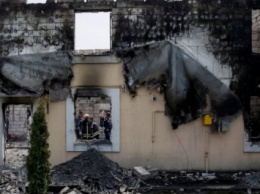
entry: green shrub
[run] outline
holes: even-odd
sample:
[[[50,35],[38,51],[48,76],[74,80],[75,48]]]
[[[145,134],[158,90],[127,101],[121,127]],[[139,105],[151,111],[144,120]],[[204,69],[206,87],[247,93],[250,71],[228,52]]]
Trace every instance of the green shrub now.
[[[49,146],[48,142],[47,142],[49,135],[47,124],[45,117],[45,104],[42,98],[40,104],[33,116],[31,127],[30,141],[31,145],[28,156],[26,162],[27,173],[27,177],[29,184],[28,189],[28,193],[33,194],[44,194],[47,192],[48,186],[50,183],[50,166],[49,159],[50,155]]]

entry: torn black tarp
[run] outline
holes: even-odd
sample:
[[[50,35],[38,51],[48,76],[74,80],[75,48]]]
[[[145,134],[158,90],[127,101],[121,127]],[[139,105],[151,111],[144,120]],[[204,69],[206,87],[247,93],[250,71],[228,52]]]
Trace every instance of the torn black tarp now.
[[[16,97],[20,96],[25,97],[27,96],[32,97],[37,97],[45,93],[49,93],[51,100],[61,100],[66,98],[69,93],[70,89],[70,81],[73,76],[71,68],[71,59],[69,53],[65,52],[49,52],[51,53],[30,54],[15,56],[4,57],[0,58],[0,96],[5,96]]]
[[[132,96],[135,96],[136,92],[136,88],[140,85],[144,85],[149,88],[160,87],[164,93],[166,102],[165,105],[165,113],[171,117],[173,129],[177,128],[181,124],[191,121],[201,116],[203,110],[206,106],[206,95],[208,94],[210,98],[212,112],[214,115],[215,119],[232,119],[240,113],[241,109],[241,104],[237,96],[224,84],[197,61],[176,44],[169,41],[164,41],[155,43],[122,51],[118,51],[117,56],[123,58],[124,62],[124,75],[126,84]]]

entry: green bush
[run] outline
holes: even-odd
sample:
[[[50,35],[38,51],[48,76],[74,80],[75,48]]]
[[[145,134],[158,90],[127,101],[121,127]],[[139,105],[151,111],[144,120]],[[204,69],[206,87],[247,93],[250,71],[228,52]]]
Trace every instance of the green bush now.
[[[28,156],[26,162],[27,173],[27,177],[29,184],[28,189],[28,193],[33,194],[44,194],[47,192],[48,186],[50,183],[50,166],[49,159],[50,155],[49,146],[48,142],[47,142],[49,135],[47,124],[45,117],[45,104],[42,98],[40,104],[33,116],[31,127],[30,141],[31,145]]]

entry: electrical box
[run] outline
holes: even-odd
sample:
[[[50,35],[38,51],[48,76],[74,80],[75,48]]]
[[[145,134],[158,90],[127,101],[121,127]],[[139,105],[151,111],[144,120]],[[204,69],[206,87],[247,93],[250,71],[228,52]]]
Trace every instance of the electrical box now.
[[[203,115],[203,124],[207,126],[213,125],[212,124],[212,119],[211,115],[207,114],[205,115]]]
[[[227,121],[222,120],[220,121],[219,122],[218,131],[220,132],[224,132],[228,131],[230,126],[229,127],[230,123]]]

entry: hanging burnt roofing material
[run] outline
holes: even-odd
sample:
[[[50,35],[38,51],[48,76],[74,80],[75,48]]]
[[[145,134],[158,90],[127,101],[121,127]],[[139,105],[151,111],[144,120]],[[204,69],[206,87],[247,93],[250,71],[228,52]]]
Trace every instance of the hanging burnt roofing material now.
[[[50,52],[52,53],[32,54],[4,57],[0,58],[0,72],[1,76],[0,79],[0,96],[10,96],[14,97],[23,96],[23,97],[27,96],[36,97],[41,95],[45,93],[49,93],[52,100],[58,100],[65,99],[69,91],[70,81],[72,77],[71,62],[70,55],[65,52]]]
[[[125,82],[133,98],[136,94],[136,89],[139,85],[143,85],[149,88],[158,87],[162,87],[166,101],[165,106],[165,113],[172,119],[172,126],[175,130],[180,124],[191,121],[201,116],[203,108],[206,108],[206,94],[210,96],[211,109],[216,119],[231,119],[238,115],[241,111],[241,104],[237,96],[224,84],[197,61],[176,44],[169,41],[164,41],[155,43],[118,52],[117,55],[124,59],[124,72]]]

